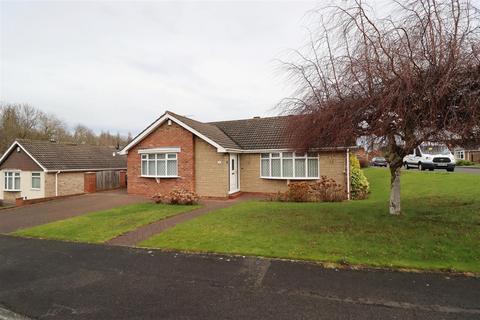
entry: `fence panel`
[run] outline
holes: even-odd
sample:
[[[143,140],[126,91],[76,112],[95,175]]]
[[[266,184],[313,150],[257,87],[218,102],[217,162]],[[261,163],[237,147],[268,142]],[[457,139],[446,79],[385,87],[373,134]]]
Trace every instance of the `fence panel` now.
[[[96,172],[96,191],[105,190],[119,188],[120,186],[119,171],[98,171],[100,172]]]

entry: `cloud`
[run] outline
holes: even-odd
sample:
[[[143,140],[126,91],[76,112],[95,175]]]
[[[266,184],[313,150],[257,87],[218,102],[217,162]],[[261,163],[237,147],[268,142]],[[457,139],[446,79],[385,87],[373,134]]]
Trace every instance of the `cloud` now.
[[[315,2],[296,2],[32,2],[1,2],[0,100],[7,102],[24,102],[56,114],[72,125],[82,123],[94,128],[136,133],[167,109],[206,121],[240,118],[272,114],[271,110],[287,93],[285,89],[288,85],[278,80],[273,60],[285,49],[299,47],[306,39],[302,18],[307,10],[315,7]]]

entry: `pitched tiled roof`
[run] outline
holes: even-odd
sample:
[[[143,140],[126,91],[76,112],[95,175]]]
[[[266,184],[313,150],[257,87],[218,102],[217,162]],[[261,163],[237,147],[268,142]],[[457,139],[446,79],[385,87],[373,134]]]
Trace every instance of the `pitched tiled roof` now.
[[[220,145],[225,148],[238,149],[240,148],[238,144],[234,141],[218,127],[213,124],[200,122],[174,113],[167,110],[167,114],[169,114],[203,135],[214,141]]]
[[[255,118],[251,119],[215,122],[209,123],[219,128],[239,145],[241,149],[253,150],[260,149],[285,149],[291,147],[291,141],[292,137],[288,129],[290,118],[292,116],[276,116],[278,117]]]
[[[169,117],[182,123],[190,129],[193,133],[198,135],[216,147],[220,147],[228,151],[233,149],[238,150],[289,149],[294,148],[293,142],[299,142],[299,130],[292,130],[292,124],[296,122],[296,117],[300,118],[303,116],[291,115],[261,118],[257,117],[249,119],[212,122],[207,123],[198,121],[166,110],[166,113],[156,120],[133,139],[131,143],[122,150],[122,153],[126,153],[131,147],[135,145],[154,130],[159,125]],[[325,146],[320,140],[311,148],[334,149],[338,148]],[[344,147],[337,147],[341,149]]]
[[[81,144],[65,144],[34,140],[17,139],[16,141],[37,161],[48,170],[77,170],[81,171],[99,169],[115,169],[126,168],[126,156],[113,155],[117,150],[112,147],[87,145]]]

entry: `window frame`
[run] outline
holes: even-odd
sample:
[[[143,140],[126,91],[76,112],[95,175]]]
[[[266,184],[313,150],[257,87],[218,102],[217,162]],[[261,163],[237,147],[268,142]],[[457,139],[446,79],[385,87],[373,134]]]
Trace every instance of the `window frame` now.
[[[4,179],[3,184],[4,182],[4,189],[2,190],[9,192],[21,192],[21,171],[17,170],[5,170],[4,173]],[[15,181],[18,176],[19,181],[19,185],[18,190],[15,186]],[[8,188],[8,180],[11,180],[12,184],[12,188]]]
[[[319,153],[315,153],[315,156],[311,156],[311,152],[300,153],[291,151],[274,151],[270,152],[264,152],[260,153],[259,161],[260,165],[260,178],[264,179],[285,180],[316,180],[320,179],[320,164]],[[300,176],[296,176],[296,172],[295,168],[296,164],[296,159],[304,160],[305,166],[305,176],[301,177]],[[309,167],[309,160],[317,160],[317,176],[313,177],[308,177]],[[272,159],[280,159],[280,176],[272,176]],[[284,159],[288,160],[292,160],[292,168],[293,176],[284,176]],[[268,160],[269,177],[262,174],[262,162]],[[272,157],[272,154],[279,154],[279,157]],[[290,156],[284,156],[284,154],[290,154]],[[266,154],[269,157],[265,157]],[[301,154],[300,156],[297,154]]]
[[[41,190],[41,180],[42,180],[41,176],[41,172],[31,172],[31,190],[33,190],[37,191]],[[34,178],[38,178],[39,181],[39,187],[37,188],[33,186],[33,183],[34,175],[38,175],[38,177],[37,176]]]
[[[178,160],[179,162],[178,152],[157,152],[155,153],[144,153],[140,154],[140,176],[146,178],[179,178],[178,171]],[[144,174],[143,169],[144,166],[143,163],[146,162],[147,173],[149,170],[149,163],[152,162],[154,163],[154,169],[155,175]],[[172,162],[175,161],[175,175],[168,175],[168,162]],[[163,161],[165,165],[165,175],[158,175],[158,162]],[[163,155],[163,158],[160,158],[159,155]],[[150,156],[153,156],[153,159],[150,159]]]

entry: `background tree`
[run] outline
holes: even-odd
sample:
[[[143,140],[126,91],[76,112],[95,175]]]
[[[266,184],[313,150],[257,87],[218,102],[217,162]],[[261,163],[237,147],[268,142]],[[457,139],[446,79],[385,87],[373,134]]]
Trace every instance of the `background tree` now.
[[[362,1],[356,0],[351,7],[332,7],[315,11],[314,16],[319,18],[321,27],[311,35],[311,40],[305,48],[295,51],[291,62],[284,62],[290,78],[297,87],[292,97],[282,101],[287,112],[304,115],[291,124],[298,134],[294,145],[306,148],[320,140],[325,146],[349,145],[359,137],[368,137],[386,145],[391,177],[390,214],[400,214],[400,176],[403,157],[423,142],[445,143],[451,145],[469,141],[479,141],[480,131],[480,61],[479,12],[469,1],[453,0],[391,1],[392,15],[376,18],[373,10]]]
[[[34,107],[27,104],[4,104],[0,106],[0,153],[4,152],[16,138],[26,139],[49,140],[59,142],[69,142],[118,147],[121,147],[127,144],[127,138],[123,137],[118,133],[115,136],[107,131],[96,135],[94,131],[83,125],[77,125],[72,133],[66,123],[55,115],[46,113]]]

